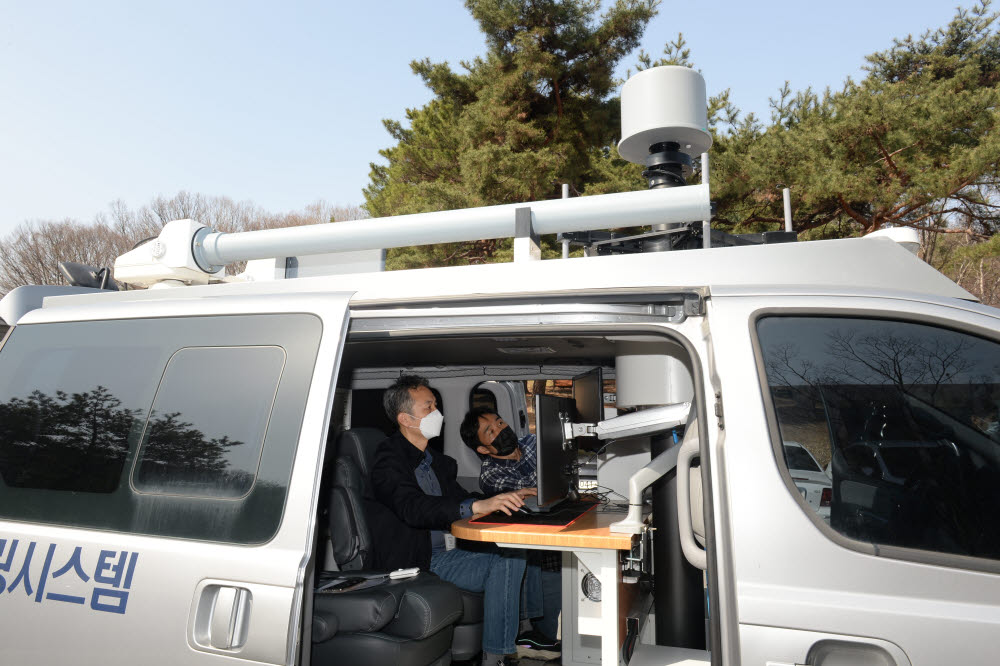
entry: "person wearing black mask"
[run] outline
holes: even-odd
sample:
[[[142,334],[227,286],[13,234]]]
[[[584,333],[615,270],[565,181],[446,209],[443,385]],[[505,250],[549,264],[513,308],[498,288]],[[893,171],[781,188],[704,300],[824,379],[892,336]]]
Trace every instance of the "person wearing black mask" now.
[[[464,442],[479,455],[481,460],[480,485],[484,493],[490,495],[522,488],[532,488],[537,486],[536,447],[535,435],[529,434],[519,441],[512,429],[503,420],[500,416],[486,409],[476,408],[467,413],[460,428],[460,433]]]
[[[467,413],[460,427],[460,435],[467,446],[477,453],[481,460],[480,487],[488,495],[537,487],[536,435],[529,434],[519,440],[511,427],[498,415],[487,409],[475,408]],[[519,634],[516,642],[519,656],[553,660],[561,654],[561,644],[556,638],[558,631],[558,617],[561,610],[561,559],[559,553],[530,550],[522,593],[522,615],[531,619],[531,628]]]

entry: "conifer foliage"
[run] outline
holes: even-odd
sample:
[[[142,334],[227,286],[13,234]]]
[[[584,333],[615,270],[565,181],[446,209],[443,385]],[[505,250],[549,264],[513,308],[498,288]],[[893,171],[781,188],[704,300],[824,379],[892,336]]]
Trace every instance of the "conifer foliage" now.
[[[435,95],[423,108],[407,110],[407,124],[391,120],[383,122],[397,145],[379,152],[389,163],[371,165],[371,183],[365,191],[366,208],[373,217],[557,198],[562,183],[570,183],[578,194],[603,177],[595,161],[613,145],[619,122],[615,67],[637,47],[647,22],[654,14],[659,0],[617,0],[601,13],[599,0],[465,0],[485,37],[487,54],[461,64],[461,70],[427,60],[412,62],[411,67]],[[475,243],[399,249],[389,254],[389,268],[458,264],[509,257],[510,241],[485,240]]]
[[[997,232],[1000,86],[1000,34],[990,0],[981,0],[968,9],[959,8],[949,25],[894,41],[891,47],[869,56],[864,76],[858,82],[848,78],[840,90],[792,90],[787,82],[772,100],[769,122],[739,113],[724,90],[709,100],[709,129],[713,135],[711,183],[717,214],[712,225],[735,232],[782,229],[781,187],[792,188],[794,228],[803,239],[862,235],[886,226],[910,226],[923,232],[926,258],[951,274],[974,269],[980,282],[990,282],[985,276],[995,252],[973,248]],[[619,0],[601,14],[597,0],[465,0],[485,36],[487,52],[453,70],[447,63],[415,62],[411,66],[435,95],[427,105],[407,112],[406,122],[384,121],[396,144],[380,152],[388,163],[372,165],[365,206],[372,217],[555,198],[561,183],[570,183],[575,195],[642,189],[641,168],[621,160],[614,148],[620,124],[619,85],[613,71],[635,48],[659,0]],[[389,252],[390,269],[510,259],[509,240],[487,240],[474,243],[400,249]],[[634,69],[666,64],[694,66],[682,37],[668,42],[659,60],[639,51]],[[725,78],[719,72],[706,74],[710,82]]]
[[[780,186],[792,187],[795,229],[809,237],[835,237],[865,234],[888,225],[908,226],[927,232],[959,233],[984,238],[995,233],[996,198],[995,176],[1000,159],[1000,137],[997,132],[1000,73],[1000,35],[996,30],[997,18],[986,0],[969,9],[960,9],[948,26],[927,32],[920,38],[897,39],[891,48],[868,56],[867,75],[859,82],[848,79],[841,90],[818,94],[809,89],[793,94],[786,83],[772,103],[771,124],[766,127],[750,116],[717,137],[713,152],[713,197],[719,201],[719,224],[738,229],[771,229],[782,220]]]

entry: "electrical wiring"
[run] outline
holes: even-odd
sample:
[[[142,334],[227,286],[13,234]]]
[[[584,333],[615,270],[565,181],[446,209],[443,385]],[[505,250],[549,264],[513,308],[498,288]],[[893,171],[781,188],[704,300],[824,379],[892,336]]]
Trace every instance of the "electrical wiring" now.
[[[599,485],[587,491],[587,493],[597,498],[600,503],[598,511],[612,513],[627,513],[628,509],[627,501],[627,497],[608,487]],[[622,504],[612,502],[612,497],[626,501]]]

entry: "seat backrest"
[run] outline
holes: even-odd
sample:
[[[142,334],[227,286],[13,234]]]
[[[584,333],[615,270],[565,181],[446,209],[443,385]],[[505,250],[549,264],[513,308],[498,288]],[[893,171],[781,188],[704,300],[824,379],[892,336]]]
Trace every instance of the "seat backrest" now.
[[[370,476],[377,446],[386,437],[381,431],[373,428],[356,428],[342,432],[338,438],[332,487],[329,504],[330,531],[334,557],[341,570],[354,570],[366,568],[370,556],[372,545],[366,509],[376,503],[371,490]]]

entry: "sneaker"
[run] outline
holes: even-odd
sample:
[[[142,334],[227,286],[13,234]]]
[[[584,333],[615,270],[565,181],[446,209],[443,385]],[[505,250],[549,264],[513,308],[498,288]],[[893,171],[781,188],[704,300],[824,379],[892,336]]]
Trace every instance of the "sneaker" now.
[[[551,640],[536,630],[530,630],[521,634],[517,637],[516,642],[519,657],[526,658],[531,658],[546,661],[556,659],[561,656],[561,642],[556,640]]]

